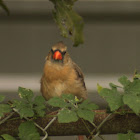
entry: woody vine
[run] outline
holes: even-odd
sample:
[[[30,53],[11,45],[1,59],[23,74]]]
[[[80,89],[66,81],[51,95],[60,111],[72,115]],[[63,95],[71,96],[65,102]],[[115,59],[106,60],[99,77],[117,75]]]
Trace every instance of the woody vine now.
[[[17,136],[21,140],[33,139],[34,140],[39,140],[41,135],[43,136],[42,140],[45,140],[48,136],[55,132],[54,124],[59,127],[63,126],[68,127],[73,130],[64,135],[86,135],[88,139],[95,139],[96,137],[100,137],[100,139],[104,140],[103,136],[100,134],[118,133],[118,140],[130,139],[131,140],[136,140],[134,132],[138,133],[140,130],[140,75],[136,71],[133,78],[131,82],[126,76],[121,76],[118,80],[121,85],[116,85],[112,83],[109,84],[110,88],[105,88],[98,84],[97,86],[97,90],[100,96],[104,98],[108,104],[109,109],[103,110],[96,110],[100,108],[96,104],[92,103],[88,100],[83,101],[82,99],[78,99],[76,96],[69,94],[64,94],[59,98],[55,97],[46,102],[42,96],[36,96],[35,98],[33,92],[29,89],[21,87],[18,88],[18,94],[21,100],[12,100],[7,103],[3,103],[5,96],[0,94],[0,140],[15,140]],[[62,36],[71,38],[74,43],[74,47],[84,42],[83,35],[83,27],[84,25],[83,20],[73,9],[74,2],[78,0],[50,0],[54,5],[53,17],[59,28]],[[119,126],[115,126],[114,121],[118,121],[116,115],[119,115],[120,119],[124,117],[127,122],[126,127],[120,129]],[[7,7],[2,0],[0,0],[0,4],[9,16],[9,11]],[[83,126],[81,130],[74,132],[74,127],[78,127],[79,125]],[[63,134],[61,132],[57,132],[61,134],[54,134],[57,135]],[[70,124],[72,123],[73,123],[73,128]],[[121,134],[122,132],[128,134]],[[13,125],[13,122],[17,124]],[[7,127],[10,125],[12,127]]]

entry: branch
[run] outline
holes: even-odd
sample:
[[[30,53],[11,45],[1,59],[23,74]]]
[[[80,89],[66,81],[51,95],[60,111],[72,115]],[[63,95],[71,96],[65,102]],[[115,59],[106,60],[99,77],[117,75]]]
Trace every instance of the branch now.
[[[127,133],[128,130],[131,130],[136,133],[140,133],[140,117],[132,113],[128,113],[123,115],[119,114],[112,114],[111,116],[103,110],[96,110],[96,115],[94,120],[94,124],[98,127],[98,126],[101,126],[100,129],[99,127],[100,134],[110,134],[123,133]],[[83,121],[85,122],[85,125],[81,119],[76,122],[70,123],[66,124],[68,123],[59,124],[57,118],[55,121],[55,117],[44,117],[42,118],[38,118],[35,120],[34,120],[40,127],[45,128],[47,124],[49,124],[53,119],[53,122],[49,127],[47,130],[48,135],[51,136],[59,136],[78,135],[90,135],[89,130],[91,133],[94,129],[94,126],[88,122],[87,121]],[[19,115],[18,114],[14,114],[11,118],[18,118],[16,119],[10,119],[8,120],[4,123],[0,125],[0,135],[5,134],[9,134],[13,136],[17,136],[18,132],[18,126],[26,119],[21,119],[16,117]],[[101,124],[105,118],[108,118],[107,121],[102,125],[102,127]],[[40,129],[39,131],[40,135],[44,136],[44,134]],[[110,116],[109,118],[107,117],[109,115]],[[88,128],[88,129],[86,128],[87,126]],[[97,134],[97,132],[94,133]]]

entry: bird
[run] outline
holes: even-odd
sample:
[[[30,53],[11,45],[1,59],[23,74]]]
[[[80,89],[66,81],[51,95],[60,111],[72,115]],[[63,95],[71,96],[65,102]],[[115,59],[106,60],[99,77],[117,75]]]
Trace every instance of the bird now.
[[[49,100],[50,98],[58,96],[59,97],[63,94],[72,94],[80,99],[81,97],[83,100],[87,99],[87,91],[86,86],[84,81],[84,77],[83,73],[80,68],[77,64],[73,62],[68,52],[67,51],[67,46],[61,41],[52,46],[52,47],[45,60],[46,60],[45,63],[43,73],[41,80],[41,89],[40,89],[43,96],[46,100]]]
[[[84,81],[84,77],[83,73],[80,68],[77,64],[73,62],[68,52],[67,51],[67,46],[61,41],[52,46],[52,47],[45,60],[46,60],[45,63],[42,76],[41,79],[41,86],[40,90],[44,98],[47,100],[51,99],[53,97],[59,97],[63,94],[72,94],[78,98],[80,99],[82,98],[83,100],[87,99],[87,91],[86,86]],[[78,140],[84,140],[84,136],[79,135],[78,138]]]

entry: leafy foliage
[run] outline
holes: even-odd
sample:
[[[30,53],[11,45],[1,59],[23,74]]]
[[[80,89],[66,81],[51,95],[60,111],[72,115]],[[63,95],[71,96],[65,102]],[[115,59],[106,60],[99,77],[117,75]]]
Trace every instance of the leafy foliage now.
[[[4,101],[5,97],[4,95],[0,95],[0,102]]]
[[[4,104],[0,103],[0,118],[4,116],[4,112],[5,113],[11,112],[11,109],[9,105],[8,104]],[[0,95],[0,102],[4,101],[5,97],[6,96]]]
[[[137,115],[140,113],[140,79],[136,78],[133,79],[133,81],[127,80],[129,79],[125,76],[123,76],[118,79],[119,83],[123,86],[122,87],[120,86],[114,85],[116,84],[110,83],[110,85],[111,89],[106,88],[102,88],[102,87],[98,85],[98,91],[99,95],[101,95],[108,103],[111,110],[112,111],[114,111],[118,109],[125,104],[129,106]],[[118,91],[118,88],[122,88],[123,90],[123,92]]]
[[[73,9],[74,2],[78,0],[49,0],[54,4],[55,10],[53,12],[53,16],[55,20],[55,21],[58,25],[61,32],[62,36],[67,37],[69,37],[70,36],[74,43],[74,46],[78,46],[80,44],[84,42],[83,35],[83,29],[84,23],[82,17],[77,14]]]
[[[28,122],[21,123],[21,124],[18,129],[19,131],[19,136],[20,140],[32,140],[30,139],[35,140],[39,140],[40,138],[40,137],[39,133],[38,133],[36,128],[33,122],[31,121],[26,121]]]
[[[69,108],[66,108],[62,109],[60,112],[59,110],[58,117],[58,121],[61,123],[65,123],[76,122],[78,119],[77,113],[75,111],[71,110],[67,109]]]
[[[0,5],[6,12],[8,16],[10,14],[9,10],[3,1],[4,0],[0,0]]]
[[[61,123],[68,123],[77,121],[80,118],[82,118],[91,122],[93,122],[94,117],[95,113],[92,111],[98,108],[98,106],[92,103],[91,103],[87,100],[86,100],[82,102],[82,99],[79,100],[78,98],[71,94],[64,94],[60,97],[56,97],[52,98],[48,101],[48,104],[54,107],[60,107],[61,109],[58,114],[58,121]]]
[[[19,87],[18,91],[19,97],[20,95],[21,100],[15,100],[13,101],[13,105],[12,105],[20,114],[21,118],[26,117],[32,117],[36,114],[42,117],[43,115],[44,117],[45,111],[45,107],[46,109],[45,103],[45,99],[41,96],[36,96],[34,100],[33,99],[33,92],[31,90],[20,87]]]
[[[100,92],[99,94],[107,101],[112,112],[113,111],[114,111],[123,105],[122,96],[116,89],[114,90],[115,89],[111,89],[103,88]]]
[[[17,140],[15,138],[8,134],[2,134],[4,135],[0,135],[2,136],[4,140]]]
[[[118,136],[118,140],[137,140],[139,139],[135,138],[135,134],[132,132],[130,131],[126,134],[122,134],[120,133],[116,136]]]

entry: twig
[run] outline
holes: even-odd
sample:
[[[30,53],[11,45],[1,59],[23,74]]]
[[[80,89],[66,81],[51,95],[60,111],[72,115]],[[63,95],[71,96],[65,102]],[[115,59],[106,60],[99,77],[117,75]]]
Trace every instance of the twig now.
[[[94,135],[93,134],[96,130],[97,132],[96,136],[98,134],[99,137],[104,140],[104,138],[97,133],[100,133],[99,130],[101,127],[107,120],[112,114],[110,114],[98,125],[100,126],[96,126],[94,123],[90,123],[97,129],[94,129],[90,134],[90,135]]]
[[[83,119],[81,119],[82,121],[89,133],[91,133],[88,127]]]
[[[15,112],[11,112],[9,115],[2,120],[0,121],[0,125],[10,118]]]
[[[54,117],[47,125],[44,129],[46,131],[49,126],[55,121],[57,117]]]
[[[112,114],[109,114],[99,125],[97,128],[97,132],[101,127],[107,120]]]
[[[37,124],[38,123],[33,122],[36,127],[37,127],[44,132],[46,139],[48,137],[48,133],[41,127]],[[13,112],[14,111],[20,115],[20,113],[16,110],[18,109],[13,108]],[[24,117],[25,119],[29,121],[29,120],[31,120],[26,117]],[[44,138],[41,140],[46,140]]]

